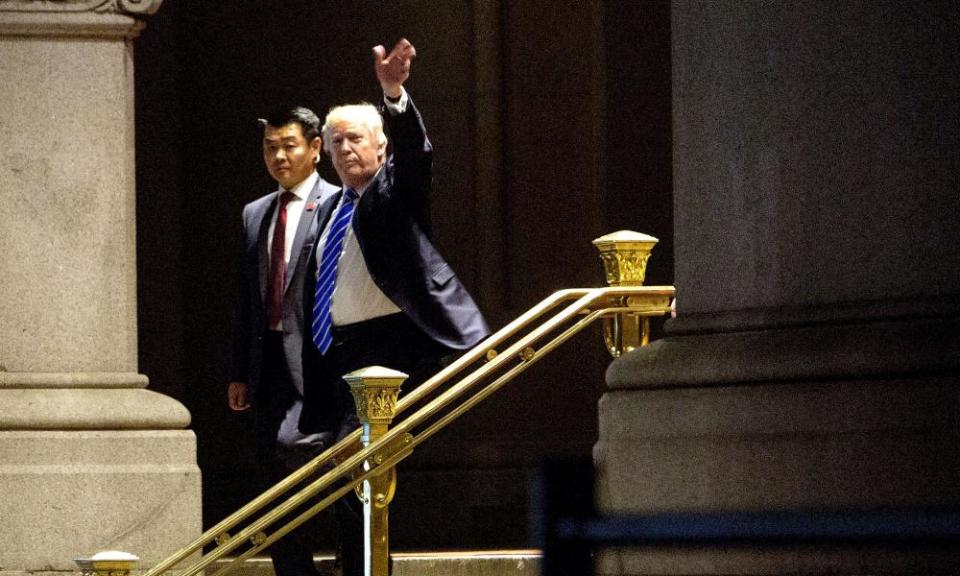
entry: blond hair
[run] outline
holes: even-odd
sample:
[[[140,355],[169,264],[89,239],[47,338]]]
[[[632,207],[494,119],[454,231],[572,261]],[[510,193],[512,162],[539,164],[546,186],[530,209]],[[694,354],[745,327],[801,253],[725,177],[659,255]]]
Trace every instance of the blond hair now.
[[[376,139],[378,145],[384,145],[387,140],[383,130],[383,122],[380,113],[376,107],[371,104],[364,102],[363,103],[337,106],[330,109],[326,117],[321,131],[323,139],[324,149],[327,153],[331,154],[331,136],[335,125],[345,122],[360,124],[366,127]]]

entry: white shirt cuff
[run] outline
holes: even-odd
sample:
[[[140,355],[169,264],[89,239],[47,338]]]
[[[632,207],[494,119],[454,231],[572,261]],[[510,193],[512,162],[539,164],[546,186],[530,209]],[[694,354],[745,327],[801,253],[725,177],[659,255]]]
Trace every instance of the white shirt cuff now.
[[[391,102],[384,94],[384,102],[387,109],[391,115],[396,115],[404,113],[406,110],[409,99],[408,95],[405,89],[401,86],[402,93],[398,102]]]

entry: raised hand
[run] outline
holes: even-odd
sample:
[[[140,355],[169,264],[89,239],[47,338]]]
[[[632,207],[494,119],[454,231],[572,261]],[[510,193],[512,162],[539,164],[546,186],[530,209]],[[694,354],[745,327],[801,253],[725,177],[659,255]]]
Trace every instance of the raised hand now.
[[[228,404],[231,409],[235,411],[243,411],[249,409],[251,406],[248,400],[247,387],[245,383],[241,382],[230,382],[228,385]]]
[[[374,46],[373,51],[376,76],[386,96],[394,98],[402,96],[402,87],[410,74],[411,61],[416,55],[416,49],[410,42],[402,37],[388,55],[382,45]]]

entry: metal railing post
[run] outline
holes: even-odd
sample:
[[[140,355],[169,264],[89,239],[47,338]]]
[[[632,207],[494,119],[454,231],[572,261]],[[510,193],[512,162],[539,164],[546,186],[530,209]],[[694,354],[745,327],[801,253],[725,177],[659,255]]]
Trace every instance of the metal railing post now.
[[[356,405],[358,417],[362,425],[361,442],[365,448],[386,434],[395,414],[400,387],[408,375],[391,369],[375,366],[349,373],[343,377],[350,387]],[[364,575],[369,576],[389,576],[388,508],[396,490],[396,469],[392,466],[355,487],[357,494],[363,503],[364,517]],[[382,458],[383,454],[373,454],[373,459]],[[365,469],[369,469],[369,464],[365,464]]]
[[[632,231],[619,231],[597,238],[592,242],[598,249],[603,263],[606,283],[610,286],[643,286],[645,279],[646,265],[654,246],[659,242],[658,238]],[[613,358],[619,358],[622,354],[648,344],[650,332],[648,316],[633,311],[619,313],[603,319],[603,336],[607,349]],[[630,306],[629,297],[623,297],[623,306]]]

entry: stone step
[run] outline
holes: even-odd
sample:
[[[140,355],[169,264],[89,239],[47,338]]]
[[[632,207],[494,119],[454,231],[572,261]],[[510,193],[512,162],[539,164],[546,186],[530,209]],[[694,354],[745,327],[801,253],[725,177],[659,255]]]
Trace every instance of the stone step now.
[[[481,551],[409,552],[397,552],[390,554],[393,562],[392,576],[538,576],[540,569],[540,560],[542,555],[539,550],[485,550]],[[230,573],[231,576],[275,576],[269,557],[254,557],[246,561]],[[334,576],[334,556],[330,554],[317,554],[314,559],[318,569],[323,576]],[[231,560],[227,558],[217,562],[207,572],[211,574]]]

